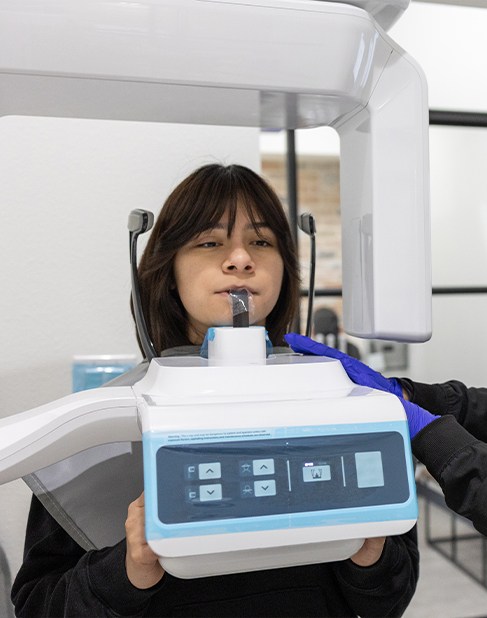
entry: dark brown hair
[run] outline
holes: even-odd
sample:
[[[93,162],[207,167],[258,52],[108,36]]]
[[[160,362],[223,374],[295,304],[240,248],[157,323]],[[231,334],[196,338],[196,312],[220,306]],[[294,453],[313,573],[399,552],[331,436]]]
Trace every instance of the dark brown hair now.
[[[278,301],[266,320],[266,327],[273,345],[280,345],[296,314],[299,300],[299,274],[295,247],[282,205],[275,192],[258,174],[243,166],[211,164],[199,168],[184,180],[171,192],[160,212],[138,268],[142,306],[148,330],[157,352],[174,346],[191,344],[188,338],[188,318],[177,291],[174,275],[174,259],[179,249],[196,236],[218,223],[227,211],[229,215],[228,235],[232,233],[238,207],[244,208],[251,222],[255,224],[257,219],[265,223],[276,235],[279,250],[284,266],[283,280]]]

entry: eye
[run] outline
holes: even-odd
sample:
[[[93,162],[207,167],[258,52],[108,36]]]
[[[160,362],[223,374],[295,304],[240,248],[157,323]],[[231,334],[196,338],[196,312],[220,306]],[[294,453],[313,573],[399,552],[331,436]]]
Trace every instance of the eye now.
[[[218,246],[219,244],[218,242],[214,241],[206,241],[204,242],[198,243],[196,246],[200,248],[213,248]]]
[[[252,244],[259,247],[271,247],[273,246],[272,243],[265,239],[261,239],[254,240]]]

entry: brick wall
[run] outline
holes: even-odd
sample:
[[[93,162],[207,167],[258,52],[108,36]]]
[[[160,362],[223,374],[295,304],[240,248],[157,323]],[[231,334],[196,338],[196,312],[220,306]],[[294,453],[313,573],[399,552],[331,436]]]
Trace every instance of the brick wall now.
[[[315,217],[317,231],[316,236],[316,288],[341,288],[341,237],[339,179],[339,156],[300,155],[298,161],[297,180],[298,202],[298,213],[309,212]],[[287,208],[286,165],[285,156],[277,154],[262,154],[262,174],[274,188]],[[299,232],[299,253],[303,288],[308,288],[309,266],[309,241],[305,233]],[[323,300],[315,297],[314,307],[325,306],[333,308],[341,319],[342,310],[341,299],[332,297]],[[303,332],[306,324],[307,306],[306,300],[302,299],[301,328]]]

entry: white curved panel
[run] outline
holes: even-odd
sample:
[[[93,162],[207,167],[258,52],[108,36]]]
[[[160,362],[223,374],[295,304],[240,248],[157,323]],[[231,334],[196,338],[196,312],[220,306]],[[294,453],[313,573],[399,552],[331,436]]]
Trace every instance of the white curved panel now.
[[[345,330],[362,337],[423,341],[431,336],[427,108],[426,84],[421,69],[390,39],[366,10],[343,3],[290,0],[242,1],[202,0],[143,0],[132,4],[118,0],[95,1],[54,0],[33,3],[27,0],[0,0],[0,114],[40,115],[232,125],[290,129],[328,125],[336,127],[342,138],[342,196],[344,255]],[[359,0],[374,13],[369,0]]]

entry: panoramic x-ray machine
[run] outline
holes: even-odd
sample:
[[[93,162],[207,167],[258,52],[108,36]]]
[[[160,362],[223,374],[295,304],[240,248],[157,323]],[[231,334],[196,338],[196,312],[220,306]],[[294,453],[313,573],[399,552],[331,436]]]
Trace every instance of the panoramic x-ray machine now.
[[[341,191],[344,323],[346,331],[357,336],[412,341],[426,341],[431,333],[428,189],[428,112],[425,80],[419,66],[384,33],[407,7],[408,2],[365,0],[345,4],[307,0],[142,0],[138,2],[52,0],[48,3],[19,0],[0,0],[0,114],[197,123],[289,129],[331,125],[341,138]],[[208,357],[159,358],[149,350],[150,365],[145,377],[132,386],[109,387],[78,393],[0,421],[0,483],[16,479],[98,444],[143,440],[147,539],[168,571],[182,578],[343,559],[357,551],[365,538],[406,532],[416,521],[416,499],[407,424],[400,401],[391,395],[352,384],[338,361],[294,355],[269,355],[263,328],[242,326],[240,319],[235,327],[215,328],[209,332]],[[151,226],[143,223],[136,234]]]

